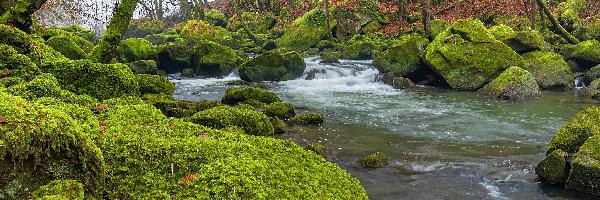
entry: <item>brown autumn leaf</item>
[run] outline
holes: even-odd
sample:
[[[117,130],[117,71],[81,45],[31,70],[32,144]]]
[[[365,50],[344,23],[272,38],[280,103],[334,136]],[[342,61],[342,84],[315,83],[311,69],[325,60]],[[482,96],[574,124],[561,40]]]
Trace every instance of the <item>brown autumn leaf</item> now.
[[[197,173],[193,173],[191,174],[190,174],[186,176],[181,179],[184,185],[187,186],[188,186],[190,182],[198,178],[198,174]]]
[[[210,137],[208,135],[204,134],[200,135],[198,135],[198,138],[201,139],[207,139]]]
[[[174,124],[171,123],[169,126],[169,127],[171,130],[175,130],[175,128],[176,128]]]
[[[95,112],[98,113],[102,112],[103,110],[108,108],[110,106],[107,104],[101,104],[96,108]]]
[[[4,116],[0,116],[0,123],[5,123],[6,122],[6,118]]]

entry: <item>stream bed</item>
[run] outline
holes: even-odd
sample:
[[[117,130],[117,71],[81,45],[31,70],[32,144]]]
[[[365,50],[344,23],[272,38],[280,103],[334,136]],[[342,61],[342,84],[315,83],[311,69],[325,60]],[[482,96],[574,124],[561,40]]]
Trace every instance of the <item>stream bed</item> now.
[[[372,66],[371,61],[352,61],[342,60],[341,64],[323,65],[315,58],[306,58],[307,68],[304,76],[296,80],[273,83],[271,90],[279,94],[282,99],[299,107],[300,112],[320,113],[326,116],[326,123],[317,127],[292,127],[290,132],[276,137],[293,140],[302,146],[309,143],[320,143],[327,148],[327,159],[349,172],[361,182],[371,199],[593,199],[593,197],[563,190],[561,186],[550,186],[540,183],[534,171],[535,165],[544,158],[546,146],[556,132],[572,117],[586,107],[597,103],[586,97],[578,97],[574,91],[562,92],[543,92],[543,98],[516,102],[506,102],[468,92],[447,91],[428,88],[412,91],[394,89],[378,80],[379,72]],[[228,86],[227,82],[240,79],[233,73],[229,76],[219,79],[183,79],[171,74],[170,78],[176,85],[175,98],[185,100],[220,100]],[[390,166],[374,169],[364,169],[355,164],[358,159],[376,152],[384,152],[391,160]],[[305,80],[307,76],[314,77],[310,80]]]

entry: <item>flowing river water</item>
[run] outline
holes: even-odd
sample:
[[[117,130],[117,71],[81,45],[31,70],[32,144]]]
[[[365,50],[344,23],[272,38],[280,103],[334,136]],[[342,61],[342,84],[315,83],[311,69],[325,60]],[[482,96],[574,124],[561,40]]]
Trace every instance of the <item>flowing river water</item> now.
[[[535,165],[544,158],[546,146],[553,136],[568,120],[585,107],[597,104],[585,97],[578,97],[575,92],[544,92],[543,98],[517,102],[505,102],[471,93],[428,89],[413,91],[397,90],[378,81],[379,72],[372,66],[371,61],[352,61],[342,60],[341,64],[323,65],[315,58],[306,58],[307,67],[304,77],[295,80],[273,83],[271,90],[280,95],[283,100],[295,104],[300,112],[320,113],[326,115],[326,123],[318,127],[292,127],[288,133],[277,136],[283,139],[290,139],[302,145],[310,143],[320,143],[327,148],[327,159],[349,172],[361,182],[371,199],[593,199],[593,197],[564,190],[560,187],[541,184],[534,171]],[[175,75],[170,77],[176,84],[175,98],[194,101],[205,99],[220,100],[230,81],[240,79],[233,74],[221,79],[182,79]],[[361,168],[355,164],[358,159],[376,152],[383,152],[390,158],[391,164],[386,167],[374,169]]]

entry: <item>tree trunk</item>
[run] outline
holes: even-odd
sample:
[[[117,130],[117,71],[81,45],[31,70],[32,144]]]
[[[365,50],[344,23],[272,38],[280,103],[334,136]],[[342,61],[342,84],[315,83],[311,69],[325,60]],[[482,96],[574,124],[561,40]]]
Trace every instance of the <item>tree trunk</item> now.
[[[122,0],[121,4],[117,6],[115,10],[105,33],[98,45],[94,47],[94,48],[90,55],[90,60],[101,63],[109,63],[112,59],[116,57],[117,53],[117,49],[127,29],[132,17],[135,10],[137,4],[137,0]]]
[[[30,32],[29,28],[33,23],[31,16],[36,11],[40,9],[41,7],[47,0],[19,0],[15,2],[14,6],[10,7],[3,4],[9,3],[9,1],[2,0],[2,7],[8,8],[0,17],[0,23],[4,24],[8,24],[25,31]]]
[[[248,36],[257,46],[261,46],[262,45],[251,31],[246,25],[246,24],[241,13],[239,10],[238,5],[236,0],[236,3],[234,7],[234,11],[240,21],[240,24],[244,30],[244,31]]]
[[[545,17],[543,9],[538,5],[536,3],[536,5],[538,8],[540,19],[540,26],[541,30],[545,30],[546,28]]]
[[[572,44],[576,44],[579,43],[579,40],[573,36],[563,28],[552,14],[546,5],[543,1],[544,0],[536,0],[538,4],[544,12],[552,24],[555,31],[560,35],[568,42]]]
[[[400,25],[404,24],[404,20],[406,15],[406,0],[396,0],[396,2],[399,8],[398,13],[398,17],[399,17],[398,21]]]
[[[535,9],[539,6],[536,6],[536,3],[532,0],[528,0],[529,14],[529,18],[531,25],[531,27],[534,31],[536,28],[536,16],[537,10]]]
[[[331,28],[330,23],[330,17],[329,4],[329,0],[324,0],[325,11],[326,17],[326,29],[324,30],[327,30],[326,38],[328,39],[332,38]]]
[[[429,28],[430,14],[429,8],[430,6],[430,0],[424,0],[422,1],[423,13],[423,26],[426,39],[427,38],[429,38],[430,34]]]
[[[454,16],[455,20],[461,19],[460,18],[460,5],[461,1],[460,3],[461,0],[455,0],[454,11]]]

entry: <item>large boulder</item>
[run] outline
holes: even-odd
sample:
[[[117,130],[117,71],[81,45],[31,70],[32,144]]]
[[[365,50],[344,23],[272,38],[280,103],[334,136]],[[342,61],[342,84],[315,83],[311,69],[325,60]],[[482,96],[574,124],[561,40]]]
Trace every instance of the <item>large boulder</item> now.
[[[595,79],[597,80],[592,81],[588,87],[586,89],[586,94],[594,99],[599,100],[600,100],[600,79]]]
[[[298,53],[294,52],[289,52],[285,53],[280,50],[273,50],[256,57],[240,66],[239,70],[240,78],[245,81],[251,82],[274,81],[281,81],[292,80],[301,77],[306,67],[305,63]]]
[[[276,40],[277,47],[281,48],[285,48],[291,50],[299,52],[303,52],[308,49],[316,45],[328,34],[330,34],[331,30],[336,24],[335,20],[331,20],[330,28],[325,27],[325,22],[326,16],[322,9],[313,9],[295,20],[290,27],[285,30],[284,35],[280,38]]]
[[[149,41],[145,39],[141,38],[132,38],[121,41],[117,49],[119,52],[119,60],[126,63],[134,62],[144,60],[156,60],[158,55],[157,51],[153,44]]]
[[[417,82],[425,79],[426,76],[432,73],[430,68],[424,65],[421,58],[427,44],[428,40],[419,36],[409,36],[402,39],[403,41],[394,46],[376,57],[373,62],[377,69],[382,73],[391,73],[396,77],[405,77]]]
[[[70,59],[77,60],[81,59],[86,58],[86,54],[76,42],[70,37],[66,35],[57,35],[59,36],[54,36],[50,38],[46,41],[46,44],[50,46],[59,52],[66,57]]]
[[[569,166],[567,162],[567,158],[568,154],[562,150],[558,149],[550,154],[535,167],[535,172],[547,182],[551,184],[561,184],[565,182],[569,176]]]
[[[250,101],[257,101],[265,104],[269,104],[277,102],[281,102],[280,98],[274,93],[270,91],[257,88],[253,87],[244,87],[242,88],[228,88],[225,93],[221,101],[224,104],[233,105]]]
[[[586,140],[586,141],[580,148],[578,152],[574,154],[573,158],[571,160],[571,170],[568,178],[566,182],[566,188],[575,190],[596,195],[600,195],[600,135],[595,135]]]
[[[510,27],[503,25],[498,25],[490,28],[490,32],[497,40],[501,41],[507,45],[517,53],[521,54],[533,51],[547,50],[549,48],[545,41],[543,37],[539,32],[531,30],[529,31],[513,31]]]
[[[426,50],[424,58],[425,62],[438,74],[443,77],[450,87],[457,90],[475,90],[480,88],[491,81],[500,73],[511,66],[523,66],[523,60],[519,55],[506,45],[494,38],[487,30],[481,21],[477,20],[458,20],[450,27],[438,35],[434,41],[429,44]]]
[[[175,84],[164,77],[158,75],[140,74],[136,74],[135,76],[139,86],[139,90],[141,95],[150,94],[160,94],[171,95],[174,93],[175,89]]]
[[[165,45],[159,47],[158,62],[159,60],[159,69],[166,71],[168,73],[177,73],[189,68],[194,70],[195,75],[209,77],[219,77],[227,75],[235,68],[244,62],[246,58],[237,53],[232,49],[210,41],[202,40],[195,46],[173,44]]]
[[[597,79],[600,79],[600,65],[597,65],[597,66],[590,69],[586,72],[585,73],[582,79],[583,83],[586,85],[590,85],[591,82]]]
[[[494,96],[500,99],[509,100],[516,100],[528,98],[532,98],[539,97],[541,93],[537,84],[532,74],[525,70],[514,66],[509,68],[502,73],[493,81],[484,87],[479,91],[485,94]]]
[[[224,106],[220,106],[201,111],[193,115],[189,120],[194,123],[217,129],[222,129],[230,127],[237,127],[243,129],[246,134],[261,136],[269,136],[274,134],[274,128],[268,116],[260,112],[252,110],[240,108]]]
[[[575,48],[572,53],[572,57],[579,63],[581,67],[588,69],[600,64],[600,51],[597,49],[600,49],[600,42],[597,40],[588,40],[578,44]]]
[[[579,113],[573,118],[555,134],[548,146],[547,155],[559,149],[571,154],[576,153],[589,137],[600,134],[600,124],[596,123],[600,120],[600,107],[589,107]]]
[[[158,46],[158,66],[160,70],[163,70],[170,74],[175,73],[181,72],[185,69],[192,68],[194,55],[195,54],[195,50],[192,46],[179,44],[166,44],[168,45]]]
[[[550,52],[535,51],[535,52],[526,53],[522,55],[525,61],[525,65],[524,69],[532,73],[539,86],[544,89],[570,89],[574,87],[574,77],[569,66],[558,53]]]

